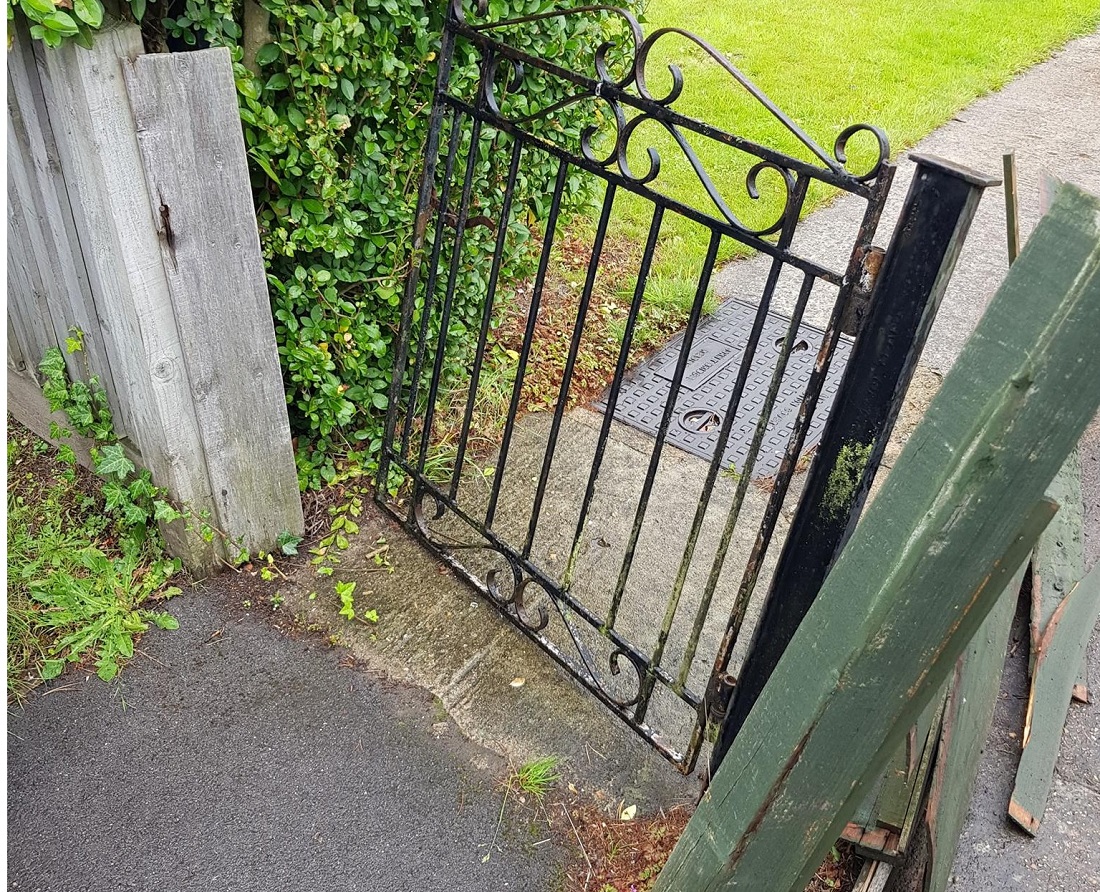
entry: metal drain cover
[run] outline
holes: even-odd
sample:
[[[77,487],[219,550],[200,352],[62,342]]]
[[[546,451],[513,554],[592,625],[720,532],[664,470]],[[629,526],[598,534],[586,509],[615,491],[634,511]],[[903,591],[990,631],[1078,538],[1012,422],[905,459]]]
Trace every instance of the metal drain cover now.
[[[736,299],[723,302],[715,313],[699,326],[687,364],[673,418],[666,441],[704,459],[712,458],[756,312],[755,306]],[[800,325],[753,472],[753,477],[767,477],[777,472],[793,428],[825,332],[807,325]],[[723,467],[743,468],[790,320],[769,311],[724,453]],[[679,338],[636,369],[621,390],[614,413],[616,419],[656,436],[682,346]],[[852,340],[843,335],[838,343],[803,449],[808,450],[819,440],[852,347]],[[606,411],[606,397],[598,406]]]

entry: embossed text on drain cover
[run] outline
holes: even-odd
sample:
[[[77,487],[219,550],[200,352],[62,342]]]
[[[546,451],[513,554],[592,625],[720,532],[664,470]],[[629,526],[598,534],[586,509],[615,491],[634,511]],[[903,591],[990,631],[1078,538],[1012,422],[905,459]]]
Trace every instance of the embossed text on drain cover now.
[[[667,438],[668,442],[702,458],[712,458],[757,308],[740,300],[727,300],[700,325],[690,354]],[[824,333],[804,324],[799,329],[753,471],[753,477],[771,476],[777,471],[790,438]],[[790,320],[775,313],[768,313],[742,397],[723,451],[723,467],[743,468]],[[616,419],[654,435],[658,430],[682,345],[678,339],[636,369],[629,382],[625,382],[614,410]],[[838,344],[803,449],[808,450],[818,442],[851,350],[851,340],[843,336]]]

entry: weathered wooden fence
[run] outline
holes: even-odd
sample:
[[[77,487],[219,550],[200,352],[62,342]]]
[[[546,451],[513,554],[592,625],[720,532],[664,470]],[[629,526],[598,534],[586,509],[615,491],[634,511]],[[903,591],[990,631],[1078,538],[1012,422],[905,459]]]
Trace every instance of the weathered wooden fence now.
[[[91,51],[72,45],[53,50],[34,45],[24,27],[17,27],[8,56],[8,389],[10,410],[22,423],[47,436],[50,414],[36,382],[36,367],[49,347],[63,346],[71,328],[84,331],[85,354],[68,357],[70,376],[97,375],[107,392],[117,432],[156,482],[249,551],[271,548],[281,531],[300,532],[303,525],[285,401],[229,52],[223,48],[176,54],[144,54],[139,28],[119,23],[101,31]],[[180,529],[168,530],[171,548],[196,570],[214,567],[224,542],[206,543]]]

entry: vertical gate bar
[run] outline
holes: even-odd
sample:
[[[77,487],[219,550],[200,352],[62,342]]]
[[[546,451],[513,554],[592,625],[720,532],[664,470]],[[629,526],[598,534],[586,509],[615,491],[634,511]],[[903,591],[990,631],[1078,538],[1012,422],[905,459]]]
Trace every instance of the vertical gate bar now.
[[[739,587],[737,596],[715,659],[706,699],[715,705],[722,702],[719,690],[747,611],[753,590],[806,438],[842,327],[842,320],[849,300],[860,277],[861,256],[873,237],[878,225],[895,171],[894,165],[884,165],[868,202],[842,285],[835,300],[823,337],[823,342],[806,388],[757,536]],[[718,583],[727,553],[720,551],[716,555],[704,596],[711,597]]]
[[[712,756],[712,774],[723,758],[857,522],[916,366],[984,189],[1001,181],[933,156],[910,155],[918,167],[880,273],[863,331],[857,340],[823,435],[744,665]],[[858,467],[848,468],[839,459],[846,454]]]
[[[796,337],[816,280],[813,275],[804,272],[803,280],[776,368],[773,372],[744,466],[741,472],[733,502],[728,512],[725,526],[720,541],[720,548],[728,549],[746,496],[753,469],[774,408]],[[699,605],[678,674],[678,685],[686,685],[698,644],[714,593],[714,588],[708,586]]]
[[[703,307],[722,236],[718,231],[712,231],[686,328],[681,341],[679,355],[655,441],[623,561],[613,594],[605,625],[613,629],[632,565],[635,551],[641,531],[670,423],[672,419]],[[640,702],[639,708],[644,708]]]
[[[442,34],[437,76],[425,153],[425,166],[420,186],[415,218],[417,222],[410,251],[410,268],[406,280],[401,310],[387,410],[376,491],[380,500],[387,495],[390,462],[402,392],[418,282],[420,262],[439,150],[439,140],[445,108],[440,98],[449,82],[454,50],[455,36],[451,28],[445,27]]]
[[[455,237],[445,291],[436,350],[430,381],[417,468],[418,475],[423,475],[427,457],[444,359],[447,352],[450,318],[453,307],[455,285],[461,260],[472,190],[474,172],[477,165],[482,124],[481,119],[475,119],[472,126],[462,193],[457,217],[455,221]],[[441,212],[440,221],[445,216]]]
[[[455,111],[450,114],[451,130],[435,222],[435,230],[420,318],[417,346],[410,385],[410,397],[403,429],[401,455],[407,459],[425,353],[429,323],[434,302],[440,255],[444,234],[444,222],[449,205],[454,166],[461,131],[458,125],[459,113]]]
[[[582,502],[577,525],[563,577],[562,587],[566,590],[570,588],[587,519],[601,467],[616,405],[629,358],[634,331],[662,224],[664,212],[663,206],[655,205],[624,330],[615,370],[606,401],[607,406],[601,426],[585,492]]]
[[[452,501],[456,498],[461,476],[484,357],[484,352],[491,323],[500,270],[512,208],[513,195],[524,144],[518,139],[514,139],[512,153],[505,185],[505,191],[483,313],[471,376],[471,383],[463,418],[455,464],[449,491],[449,495]]]
[[[725,447],[736,416],[783,265],[783,261],[774,257],[740,361],[738,371],[717,438],[716,447],[710,462],[674,584],[650,662],[652,668],[660,665],[687,578],[717,477],[724,460]],[[776,247],[783,251],[789,249],[808,186],[808,178],[800,174],[784,211],[783,227]],[[644,696],[636,714],[636,721],[642,721],[648,704]],[[780,379],[788,354],[785,349],[777,366]],[[649,671],[646,682],[651,688],[654,681],[653,673]],[[750,448],[748,474],[755,456]],[[763,410],[766,424],[766,416],[770,411],[766,405]],[[740,511],[736,505],[731,511]]]
[[[486,528],[491,528],[495,514],[520,400],[525,373],[531,347],[558,218],[568,167],[568,161],[563,157],[559,163],[543,245],[529,309],[527,322],[506,422],[484,524]]]
[[[746,563],[723,638],[720,644],[709,686],[709,700],[716,704],[722,702],[716,693],[736,644],[784,502],[796,469],[841,332],[841,320],[845,305],[842,295],[838,295],[793,429],[749,557]],[[728,547],[717,552],[706,588],[709,593],[717,586],[728,552]]]
[[[604,242],[617,188],[614,183],[608,182],[587,271],[585,283],[579,303],[569,351],[564,368],[561,384],[533,503],[532,513],[526,538],[522,551],[522,557],[528,560],[532,548],[562,419],[568,398],[574,367],[578,353]]]

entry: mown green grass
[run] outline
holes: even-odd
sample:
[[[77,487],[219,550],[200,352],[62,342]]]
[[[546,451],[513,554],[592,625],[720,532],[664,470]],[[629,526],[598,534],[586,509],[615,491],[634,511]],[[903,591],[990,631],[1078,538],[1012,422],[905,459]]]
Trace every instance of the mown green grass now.
[[[929,0],[887,4],[870,0],[844,0],[832,4],[795,0],[651,0],[644,12],[646,33],[674,25],[696,33],[716,47],[757,84],[827,152],[843,128],[861,122],[877,124],[888,134],[895,157],[978,97],[995,90],[1075,36],[1090,32],[1100,21],[1100,0]],[[686,86],[675,107],[684,113],[807,160],[812,159],[790,134],[698,47],[674,34],[660,40],[646,69],[653,91],[667,91],[670,81],[664,65],[672,61],[682,69]],[[707,140],[693,137],[692,145],[734,212],[749,226],[758,227],[779,217],[783,194],[777,180],[760,179],[761,199],[753,202],[745,192],[745,174],[755,159]],[[628,158],[637,173],[647,170],[644,149],[651,144],[661,153],[662,167],[655,189],[703,208],[711,207],[698,179],[671,138],[654,123],[636,131]],[[707,232],[677,215],[665,215],[657,270],[676,277],[697,268],[707,246]],[[618,228],[638,244],[645,238],[653,205],[629,195],[617,201]],[[866,170],[873,139],[849,146],[851,170]],[[809,195],[805,213],[832,197],[828,188],[814,188]],[[738,251],[734,242],[724,240],[720,258],[728,258]]]

